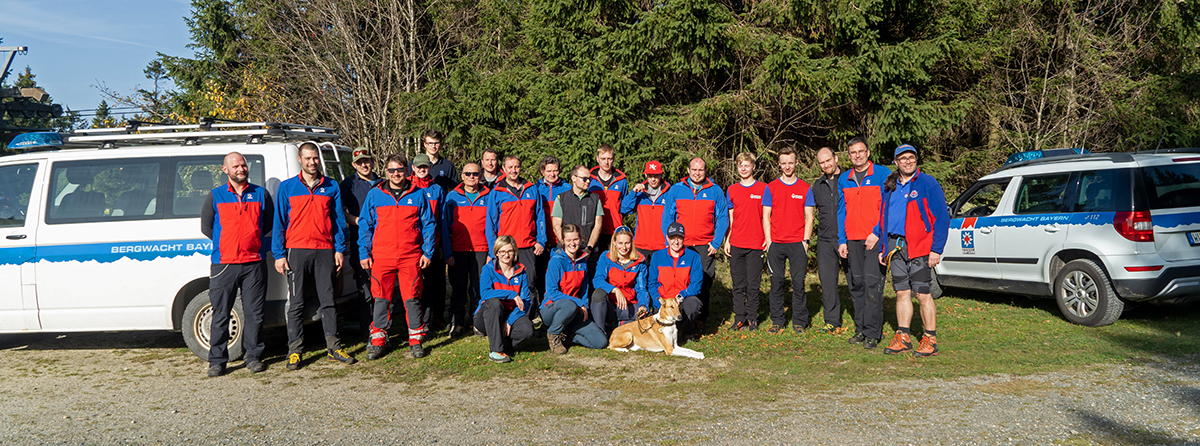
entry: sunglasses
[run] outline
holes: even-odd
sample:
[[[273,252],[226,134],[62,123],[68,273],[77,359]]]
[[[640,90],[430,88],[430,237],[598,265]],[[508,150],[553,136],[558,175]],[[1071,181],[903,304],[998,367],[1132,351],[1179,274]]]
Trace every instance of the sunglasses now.
[[[479,172],[463,172],[462,175],[468,177],[477,177],[481,175],[481,173]]]
[[[623,225],[614,230],[614,235],[617,234],[624,232],[626,233],[630,233],[634,232],[628,227]]]
[[[369,155],[368,151],[364,150],[356,150],[352,152],[353,157],[357,157],[363,155]]]
[[[388,168],[385,170],[389,173],[401,173],[405,172],[405,168]]]

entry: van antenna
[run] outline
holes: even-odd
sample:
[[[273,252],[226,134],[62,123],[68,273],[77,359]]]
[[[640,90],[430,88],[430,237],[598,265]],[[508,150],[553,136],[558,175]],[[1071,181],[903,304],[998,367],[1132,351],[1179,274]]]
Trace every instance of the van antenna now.
[[[1157,145],[1156,146],[1154,153],[1157,154],[1159,149],[1161,146],[1162,141],[1165,137],[1167,130],[1164,130],[1164,131],[1160,137],[1160,138]]]

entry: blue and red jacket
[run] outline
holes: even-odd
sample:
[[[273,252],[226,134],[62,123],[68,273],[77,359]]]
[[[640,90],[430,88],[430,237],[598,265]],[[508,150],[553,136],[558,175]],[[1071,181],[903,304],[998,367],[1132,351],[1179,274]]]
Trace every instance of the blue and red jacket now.
[[[491,299],[501,299],[505,308],[510,311],[506,323],[511,325],[520,317],[527,313],[517,307],[515,299],[522,299],[525,308],[529,309],[532,304],[529,295],[530,291],[526,272],[524,266],[518,263],[515,266],[515,272],[512,278],[506,278],[494,260],[484,265],[482,269],[480,284],[481,301],[475,312],[478,312],[484,301]]]
[[[366,195],[359,218],[359,251],[360,259],[412,259],[420,255],[432,258],[435,244],[435,236],[436,226],[433,215],[422,189],[417,188],[411,181],[398,200],[390,191],[388,182],[384,182],[374,188]]]
[[[724,193],[709,177],[696,190],[689,185],[690,179],[686,177],[663,194],[667,196],[665,202],[661,224],[661,233],[665,239],[668,226],[673,222],[678,221],[685,227],[685,245],[692,246],[708,244],[715,249],[720,249],[729,227],[728,202]]]
[[[605,187],[598,176],[599,166],[591,168],[591,180],[588,191],[599,195],[601,204],[604,209],[604,214],[602,218],[601,234],[613,234],[616,228],[623,225],[622,203],[627,194],[629,186],[624,173],[617,169],[613,168],[613,180]]]
[[[656,251],[666,248],[667,241],[662,230],[662,218],[670,185],[662,182],[663,191],[654,200],[645,192],[627,194],[622,201],[621,210],[623,214],[636,213],[634,243],[637,248]]]
[[[214,241],[211,257],[213,264],[234,264],[261,261],[266,251],[263,241],[265,234],[271,231],[273,212],[271,198],[262,187],[248,183],[239,196],[230,183],[212,189],[210,197],[211,207],[206,207],[206,212],[202,212],[202,232]]]
[[[304,182],[300,174],[280,183],[275,195],[275,222],[272,238],[272,252],[276,259],[286,258],[285,249],[333,249],[337,252],[344,252],[346,248],[344,234],[346,225],[344,217],[339,185],[330,178],[323,175],[311,189]]]
[[[658,299],[665,298],[696,296],[700,292],[702,280],[702,267],[700,255],[691,249],[683,249],[679,257],[672,256],[669,247],[654,253],[648,267],[648,290],[651,301],[655,309],[659,308]]]
[[[537,242],[545,246],[547,242],[544,209],[536,187],[531,182],[525,182],[522,187],[520,196],[513,194],[504,184],[503,176],[488,196],[488,203],[486,233],[489,246],[493,246],[498,235],[511,235],[515,240],[518,248],[529,248]]]
[[[544,224],[546,228],[552,228],[552,216],[553,202],[561,193],[573,189],[570,183],[560,178],[556,183],[552,184],[547,183],[543,177],[537,183],[538,194],[542,201],[544,220]],[[548,242],[547,247],[554,246],[559,243],[553,230],[547,230],[546,235]]]
[[[883,187],[891,171],[886,167],[872,163],[868,167],[861,185],[854,180],[854,169],[849,169],[838,178],[838,244],[845,244],[849,240],[865,240],[879,222]]]
[[[588,267],[587,255],[581,249],[579,258],[571,259],[562,248],[554,250],[549,261],[545,275],[546,289],[541,308],[545,308],[555,300],[566,299],[572,301],[582,308],[587,306],[589,286],[587,279]]]
[[[443,208],[443,214],[442,221],[448,235],[443,240],[443,248],[449,257],[453,252],[489,252],[488,240],[485,231],[487,215],[487,196],[490,190],[481,182],[479,186],[479,194],[473,202],[467,195],[464,187],[461,183],[453,190],[447,194]]]
[[[442,222],[441,218],[443,214],[446,192],[441,186],[434,182],[434,176],[428,176],[424,178],[411,177],[410,180],[415,186],[422,189],[425,194],[429,204],[430,209],[433,214],[436,228],[435,233],[435,249],[441,248],[445,245],[444,241],[449,237],[447,229]],[[443,257],[449,251],[443,250]]]
[[[593,286],[597,289],[602,290],[609,294],[609,300],[615,299],[614,290],[620,289],[628,304],[652,309],[647,288],[648,274],[647,259],[639,253],[637,259],[625,267],[610,259],[608,250],[602,254],[597,263]]]
[[[883,232],[890,213],[900,211],[904,212],[905,243],[907,248],[907,255],[910,259],[928,255],[932,252],[942,254],[947,239],[950,219],[943,189],[935,178],[921,173],[918,169],[909,181],[909,191],[905,201],[907,206],[904,210],[889,209],[889,201],[892,193],[885,190],[882,199],[883,204],[880,215],[880,224],[875,225],[874,232],[883,244],[883,253],[889,252],[888,237]]]

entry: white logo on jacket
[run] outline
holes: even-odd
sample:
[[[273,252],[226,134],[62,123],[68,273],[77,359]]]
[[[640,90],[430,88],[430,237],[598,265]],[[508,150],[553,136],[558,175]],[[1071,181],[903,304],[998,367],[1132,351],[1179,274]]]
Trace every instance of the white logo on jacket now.
[[[755,199],[760,199],[763,197],[760,195],[756,195],[752,194],[751,193],[750,198]]]
[[[796,194],[791,194],[791,198],[793,198],[799,200],[804,200],[804,195]]]

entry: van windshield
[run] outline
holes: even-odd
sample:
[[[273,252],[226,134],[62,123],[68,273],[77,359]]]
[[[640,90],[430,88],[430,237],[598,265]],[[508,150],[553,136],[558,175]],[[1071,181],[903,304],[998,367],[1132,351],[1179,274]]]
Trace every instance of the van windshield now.
[[[1142,174],[1146,187],[1149,205],[1152,210],[1200,206],[1200,163],[1181,164],[1147,167],[1142,168]]]

